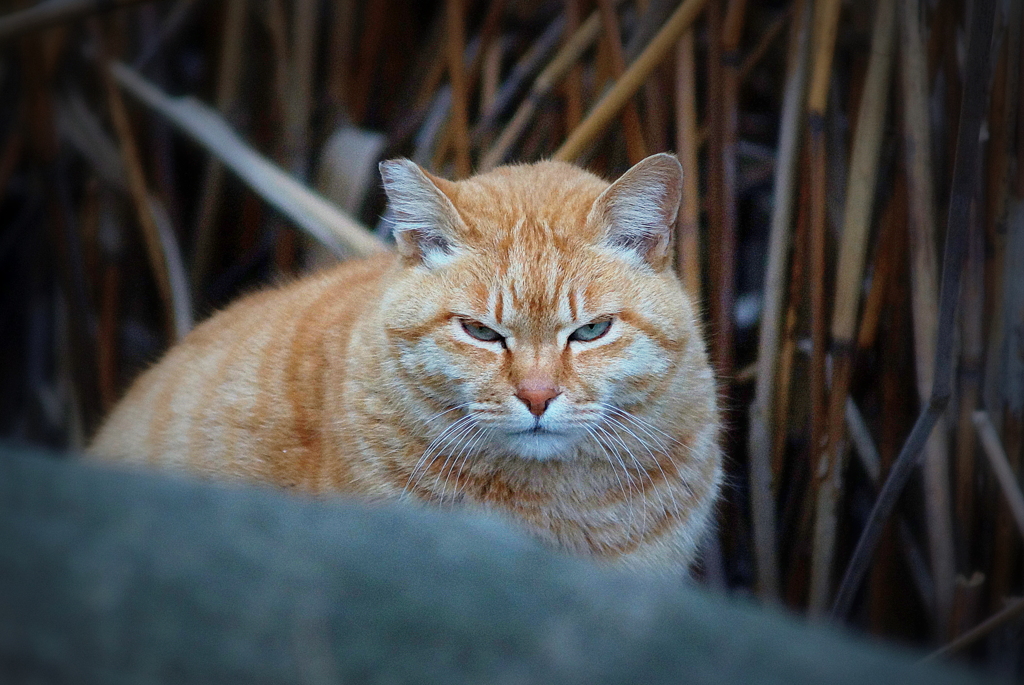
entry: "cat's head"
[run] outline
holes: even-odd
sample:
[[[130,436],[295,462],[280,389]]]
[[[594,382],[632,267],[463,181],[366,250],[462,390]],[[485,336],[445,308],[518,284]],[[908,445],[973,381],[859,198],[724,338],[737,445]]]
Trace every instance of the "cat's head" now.
[[[671,268],[671,239],[680,200],[682,170],[674,155],[660,154],[647,158],[611,184],[568,164],[552,162],[506,167],[457,183],[434,177],[406,159],[380,164],[402,266],[381,310],[397,374],[414,401],[448,413],[429,418],[451,428],[449,439],[470,451],[475,446],[535,459],[565,458],[582,439],[610,440],[604,429],[616,412],[638,410],[659,396],[676,375],[692,337],[698,334],[692,308]]]

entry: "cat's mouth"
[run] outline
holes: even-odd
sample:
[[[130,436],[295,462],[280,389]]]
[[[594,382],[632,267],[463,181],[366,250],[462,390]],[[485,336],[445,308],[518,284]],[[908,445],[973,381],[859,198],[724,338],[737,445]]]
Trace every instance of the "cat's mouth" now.
[[[514,435],[536,436],[541,435],[561,435],[561,433],[542,426],[536,423],[532,428],[512,433]]]

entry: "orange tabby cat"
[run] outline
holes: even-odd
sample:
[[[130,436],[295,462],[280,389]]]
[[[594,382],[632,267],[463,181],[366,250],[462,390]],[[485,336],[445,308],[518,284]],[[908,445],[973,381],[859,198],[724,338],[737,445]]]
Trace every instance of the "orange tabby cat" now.
[[[671,269],[670,243],[681,191],[681,168],[675,157],[663,153],[643,160],[612,185],[571,165],[555,162],[505,167],[457,183],[436,178],[406,159],[380,165],[395,222],[396,253],[348,263],[284,287],[247,297],[201,325],[136,382],[89,448],[93,454],[322,493],[339,492],[374,499],[409,497],[428,502],[480,507],[510,518],[560,549],[635,566],[679,568],[689,564],[708,525],[721,478],[715,386],[692,305]]]

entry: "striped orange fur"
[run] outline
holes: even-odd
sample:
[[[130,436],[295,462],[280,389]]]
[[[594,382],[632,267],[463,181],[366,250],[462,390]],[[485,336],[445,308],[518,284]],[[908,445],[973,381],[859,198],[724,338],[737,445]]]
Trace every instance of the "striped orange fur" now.
[[[551,162],[505,167],[456,183],[434,177],[405,159],[380,165],[395,225],[397,253],[354,262],[242,300],[206,321],[136,381],[89,447],[97,457],[187,469],[204,475],[273,484],[315,493],[345,493],[371,499],[402,498],[482,508],[511,519],[562,550],[637,566],[679,569],[689,564],[708,527],[721,478],[715,386],[692,304],[672,271],[669,244],[680,197],[681,169],[673,155],[649,156],[612,185],[567,163]]]

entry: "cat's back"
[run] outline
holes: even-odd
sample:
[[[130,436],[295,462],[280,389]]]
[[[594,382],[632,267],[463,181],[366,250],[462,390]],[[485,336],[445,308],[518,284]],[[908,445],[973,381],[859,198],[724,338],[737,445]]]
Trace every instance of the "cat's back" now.
[[[90,453],[101,458],[178,467],[252,480],[289,483],[299,476],[278,472],[280,464],[306,464],[319,458],[321,388],[326,374],[343,374],[347,345],[360,321],[373,312],[394,257],[383,255],[346,264],[283,286],[249,295],[208,319],[177,344],[158,363],[139,377],[110,415],[88,449]]]

